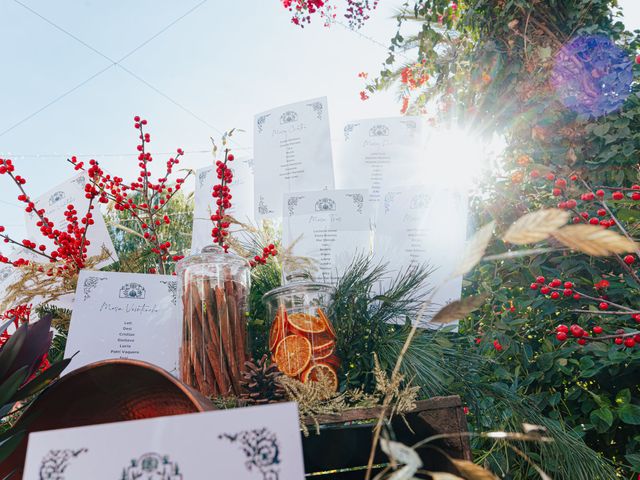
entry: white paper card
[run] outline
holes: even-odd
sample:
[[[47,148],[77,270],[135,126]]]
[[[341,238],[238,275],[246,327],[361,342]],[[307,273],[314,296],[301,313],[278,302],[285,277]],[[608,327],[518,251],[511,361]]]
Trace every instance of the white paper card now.
[[[426,129],[422,117],[398,117],[360,120],[348,123],[345,127],[339,156],[335,166],[337,188],[364,188],[369,190],[368,200],[374,209],[379,201],[383,190],[392,187],[413,185],[423,183],[419,177],[423,171],[420,167],[424,162],[424,147],[426,140]]]
[[[304,480],[303,456],[297,409],[293,402],[272,405],[215,411],[32,433],[29,437],[23,480],[59,479],[72,480],[198,480],[211,479],[256,480]]]
[[[385,192],[377,210],[374,243],[374,255],[377,260],[389,264],[394,274],[412,265],[426,264],[435,271],[428,277],[428,287],[439,289],[432,299],[432,303],[423,319],[425,323],[439,308],[461,297],[462,277],[450,278],[460,261],[460,253],[464,248],[466,236],[467,212],[467,199],[465,195],[449,190],[423,186],[397,188]]]
[[[79,275],[78,282],[65,352],[65,359],[77,353],[67,371],[101,360],[119,358],[142,360],[156,365],[174,374],[177,370],[179,343],[179,331],[177,317],[177,278],[173,276],[94,271],[82,270]]]
[[[333,166],[328,114],[327,99],[323,97],[279,107],[256,115],[254,125],[255,195],[256,219],[261,220],[265,218],[281,218],[282,193],[334,189]]]
[[[58,230],[66,230],[67,222],[64,214],[67,209],[67,205],[71,204],[75,206],[79,220],[86,214],[90,200],[86,198],[84,188],[87,181],[85,174],[81,173],[43,194],[34,201],[37,209],[45,209],[45,214]],[[97,264],[94,268],[101,268],[116,262],[118,258],[104,220],[99,208],[100,203],[94,202],[93,218],[94,224],[90,225],[86,237],[90,242],[87,248],[88,257],[102,255],[105,248],[110,257]],[[26,228],[29,238],[36,242],[47,246],[47,252],[51,252],[55,247],[53,240],[43,237],[39,228],[36,224],[39,220],[36,213],[25,213]]]
[[[304,192],[285,195],[284,203],[283,236],[283,246],[290,249],[293,255],[312,258],[317,264],[316,280],[328,282],[341,276],[357,254],[369,254],[371,249],[370,212],[366,202],[367,190],[331,190],[327,191]]]
[[[209,217],[217,211],[216,200],[212,195],[213,186],[219,182],[216,173],[216,166],[210,166],[196,171],[195,190],[194,196],[195,202],[191,250],[192,254],[201,252],[202,248],[213,243],[211,232],[213,224]],[[228,164],[233,173],[233,181],[229,186],[232,196],[231,202],[233,206],[225,211],[239,222],[250,224],[254,223],[254,186],[253,159],[236,159]],[[232,227],[232,235],[237,236],[243,232],[234,232]]]

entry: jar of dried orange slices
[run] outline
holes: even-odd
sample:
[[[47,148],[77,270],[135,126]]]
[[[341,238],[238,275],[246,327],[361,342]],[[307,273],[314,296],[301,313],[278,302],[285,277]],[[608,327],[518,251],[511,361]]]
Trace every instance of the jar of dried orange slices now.
[[[329,285],[310,281],[307,276],[298,275],[288,279],[289,284],[266,293],[263,298],[271,321],[269,340],[269,348],[274,362],[281,372],[304,383],[311,381],[325,380],[336,391],[339,385],[337,372],[341,362],[336,352],[336,332],[327,314],[327,309],[333,293],[333,287]]]

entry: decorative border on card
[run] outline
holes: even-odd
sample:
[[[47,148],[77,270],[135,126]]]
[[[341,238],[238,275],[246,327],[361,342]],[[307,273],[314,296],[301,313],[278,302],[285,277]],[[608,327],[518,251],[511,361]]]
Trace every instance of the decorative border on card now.
[[[323,103],[318,101],[306,105],[310,107],[311,107],[319,120],[323,120],[322,119],[324,108]]]
[[[84,189],[86,184],[85,178],[84,176],[80,176],[71,182],[77,184],[80,188]]]
[[[287,205],[289,216],[293,216],[295,213],[295,209],[297,208],[299,200],[305,197],[301,196],[291,196],[287,201]]]
[[[204,186],[206,179],[210,171],[211,170],[204,170],[200,172],[199,172],[198,176],[199,186],[202,187]]]
[[[171,302],[174,305],[178,304],[177,303],[177,281],[166,281],[162,280],[164,281],[159,282],[166,285],[168,290],[172,297]]]
[[[264,196],[260,196],[260,199],[258,203],[258,213],[261,215],[267,215],[269,214],[274,212],[269,208],[264,199]]]
[[[89,300],[92,290],[98,286],[99,282],[107,279],[107,277],[102,277],[90,276],[92,277],[87,277],[84,281],[83,285],[84,301]]]
[[[237,443],[245,455],[246,459],[245,465],[248,471],[252,471],[256,468],[262,475],[262,480],[279,480],[280,468],[277,466],[281,464],[279,443],[276,434],[265,428],[248,430],[233,434],[226,433],[219,435],[218,439],[225,439],[233,443]]]
[[[364,202],[364,198],[363,195],[359,193],[354,193],[356,194],[347,194],[346,196],[351,198],[353,202],[356,207],[357,213],[362,214]]]
[[[39,471],[39,480],[65,480],[65,475],[64,474],[69,465],[70,461],[82,454],[88,452],[87,447],[75,450],[70,449],[58,450],[50,450],[42,459]]]
[[[258,133],[262,133],[263,132],[264,124],[265,124],[267,119],[270,115],[271,114],[266,114],[258,117],[256,121],[256,125],[257,127]]]
[[[396,196],[399,195],[399,192],[389,192],[385,195],[384,200],[384,206],[385,214],[389,213],[389,212],[394,201]]]
[[[150,452],[146,453],[139,457],[131,460],[131,464],[127,467],[123,468],[121,480],[135,480],[145,478],[163,480],[182,480],[183,476],[177,463],[170,461],[169,455],[162,455]]]
[[[357,123],[352,123],[346,125],[343,130],[344,134],[345,141],[348,141],[355,128],[356,127],[360,125]]]
[[[59,202],[65,198],[67,197],[63,191],[55,191],[49,198],[49,205],[51,206]]]
[[[7,267],[0,268],[0,282],[2,282],[6,280],[13,273],[14,269],[13,267],[5,266]]]

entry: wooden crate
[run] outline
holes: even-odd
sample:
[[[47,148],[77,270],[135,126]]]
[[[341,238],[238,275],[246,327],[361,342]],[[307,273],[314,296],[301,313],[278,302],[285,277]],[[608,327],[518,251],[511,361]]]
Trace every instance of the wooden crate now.
[[[363,479],[370,452],[373,425],[380,413],[380,408],[370,408],[353,410],[341,415],[327,415],[318,417],[321,427],[319,435],[315,433],[313,423],[309,421],[310,435],[303,438],[304,456],[307,478],[340,480]],[[456,396],[446,396],[417,402],[416,408],[402,417],[398,416],[391,421],[391,428],[397,441],[410,445],[434,434],[467,432],[468,429],[460,398]],[[471,460],[469,441],[467,436],[459,435],[454,437],[437,441],[433,443],[453,458]],[[446,458],[435,449],[423,448],[417,450],[423,461],[425,470],[456,473]],[[388,463],[388,457],[378,448],[374,464],[381,465]]]

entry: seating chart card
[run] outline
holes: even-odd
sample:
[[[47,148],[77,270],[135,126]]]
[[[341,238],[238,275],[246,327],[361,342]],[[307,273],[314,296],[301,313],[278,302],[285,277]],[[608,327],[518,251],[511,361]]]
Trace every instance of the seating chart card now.
[[[212,194],[213,186],[219,182],[216,173],[216,167],[214,165],[196,171],[195,180],[195,191],[194,195],[195,203],[191,250],[192,254],[200,253],[203,247],[212,244],[211,232],[213,225],[210,218],[217,208]],[[237,221],[250,224],[255,222],[254,209],[254,186],[253,159],[236,159],[229,164],[234,176],[230,187],[232,191],[232,207],[227,210],[228,214],[234,217]]]
[[[333,190],[328,191],[302,192],[285,195],[283,227],[283,246],[287,248],[291,247],[294,255],[314,259],[317,263],[316,280],[328,282],[341,275],[357,254],[369,254],[371,247],[370,214],[366,200],[367,190]]]
[[[172,373],[176,373],[179,345],[179,331],[177,318],[177,280],[175,276],[94,271],[82,270],[79,276],[64,358],[69,358],[76,354],[66,372],[100,360],[119,358],[142,360],[159,366]]]
[[[380,200],[383,190],[391,187],[412,185],[423,181],[418,177],[424,170],[420,167],[425,163],[423,158],[426,132],[423,121],[420,117],[399,117],[361,120],[348,123],[344,128],[339,158],[335,166],[337,188],[362,188],[369,189],[368,201],[374,209]]]
[[[333,166],[327,100],[323,97],[279,107],[256,115],[254,125],[255,192],[254,201],[257,221],[267,218],[281,218],[282,193],[328,189],[334,189]]]
[[[64,214],[70,204],[74,205],[80,220],[86,213],[90,202],[85,196],[84,188],[87,182],[87,177],[82,173],[53,188],[33,201],[38,209],[45,209],[46,215],[53,223],[55,227],[60,230],[66,229],[67,223]],[[94,268],[101,268],[116,262],[118,258],[104,220],[99,208],[99,203],[94,202],[93,218],[94,222],[89,228],[86,237],[90,242],[87,248],[87,255],[90,257],[102,255],[105,249],[110,256],[97,264]],[[39,245],[46,244],[48,253],[55,248],[53,240],[43,237],[37,224],[39,219],[35,212],[25,213],[25,219],[28,236]]]
[[[429,287],[439,287],[423,320],[426,323],[441,307],[461,297],[462,277],[452,278],[453,273],[459,264],[459,257],[464,248],[466,238],[467,200],[465,196],[459,193],[433,187],[404,187],[385,191],[376,214],[376,229],[374,239],[374,257],[381,262],[388,263],[395,273],[412,265],[426,264],[434,270],[428,280]]]
[[[272,405],[213,411],[31,433],[29,437],[23,480],[59,479],[72,480],[192,480],[215,479],[252,480],[301,480],[305,478],[301,438],[296,403],[283,403]]]

